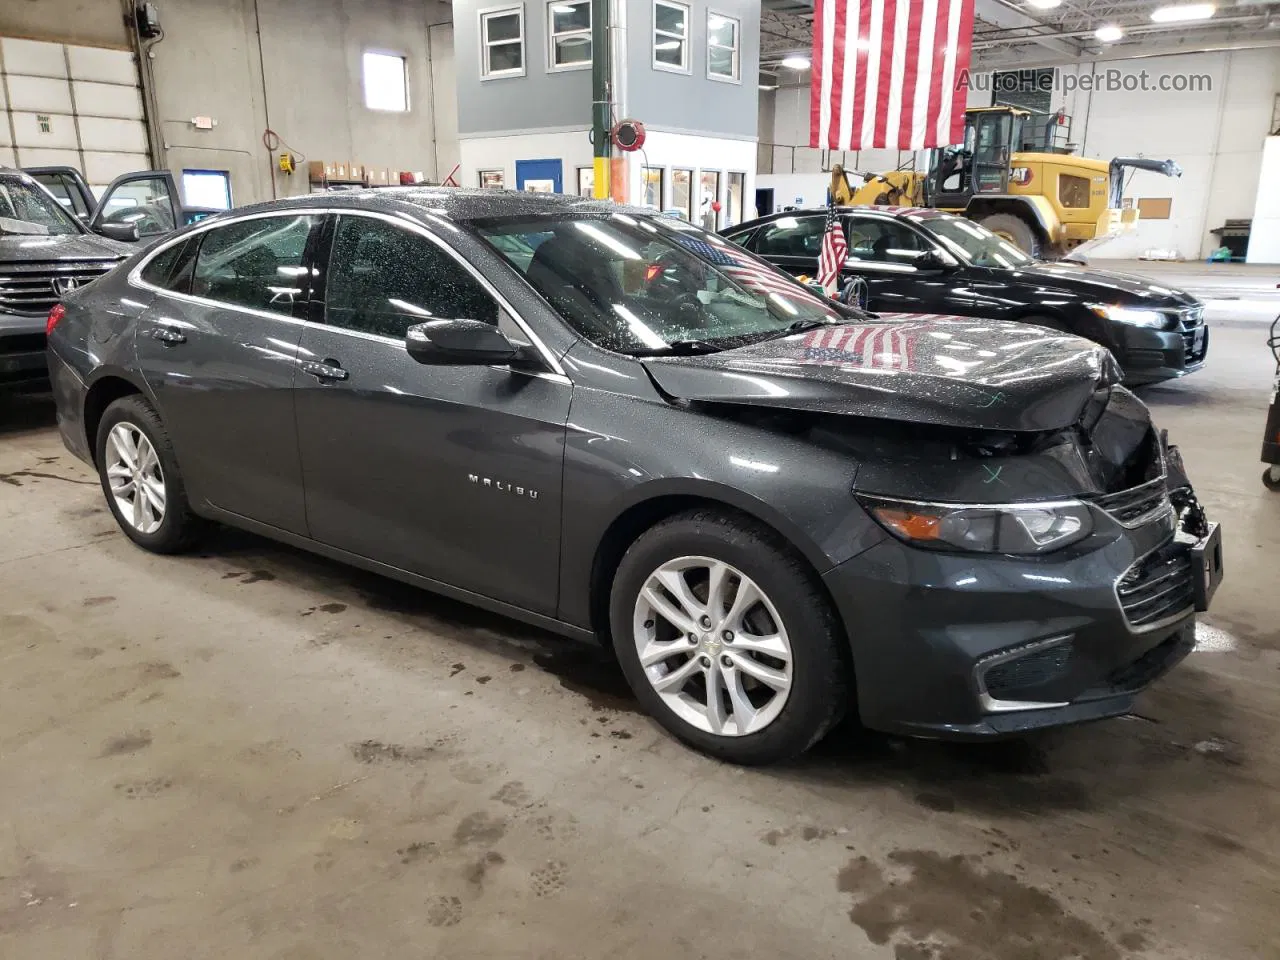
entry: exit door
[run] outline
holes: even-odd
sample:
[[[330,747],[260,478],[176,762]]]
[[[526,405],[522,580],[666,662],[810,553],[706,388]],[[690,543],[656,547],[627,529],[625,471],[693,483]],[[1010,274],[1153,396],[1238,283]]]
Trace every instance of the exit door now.
[[[560,159],[543,159],[539,160],[517,160],[515,165],[516,173],[516,188],[521,191],[556,193],[563,193],[563,165]]]

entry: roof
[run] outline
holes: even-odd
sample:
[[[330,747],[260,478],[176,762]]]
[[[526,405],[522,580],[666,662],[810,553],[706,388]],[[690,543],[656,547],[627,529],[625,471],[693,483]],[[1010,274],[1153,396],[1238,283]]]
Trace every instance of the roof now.
[[[560,194],[537,193],[481,188],[468,188],[409,186],[299,195],[235,209],[233,213],[260,212],[296,205],[322,203],[325,207],[403,210],[407,204],[421,211],[463,222],[493,217],[537,216],[572,211],[580,213],[609,213],[624,212],[641,215],[656,215],[656,210],[615,204],[611,201]]]

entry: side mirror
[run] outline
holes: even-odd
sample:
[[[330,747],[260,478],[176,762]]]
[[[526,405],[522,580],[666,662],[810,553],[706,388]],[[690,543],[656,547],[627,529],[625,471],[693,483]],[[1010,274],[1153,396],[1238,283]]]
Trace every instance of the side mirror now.
[[[406,334],[406,347],[408,354],[420,363],[434,365],[484,365],[508,363],[517,358],[520,351],[496,325],[471,319],[438,319],[410,326]]]
[[[940,250],[928,250],[916,258],[913,265],[920,270],[944,272],[958,268],[959,262],[950,254]]]
[[[141,238],[137,223],[101,222],[91,228],[96,233],[107,238],[125,242],[136,242]]]

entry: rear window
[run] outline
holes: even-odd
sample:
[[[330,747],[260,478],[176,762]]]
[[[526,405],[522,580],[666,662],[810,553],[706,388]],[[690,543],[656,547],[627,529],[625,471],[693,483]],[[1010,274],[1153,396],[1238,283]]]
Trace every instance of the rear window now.
[[[145,265],[140,274],[143,281],[159,288],[184,293],[189,292],[194,254],[199,241],[197,236],[167,248],[156,255]]]

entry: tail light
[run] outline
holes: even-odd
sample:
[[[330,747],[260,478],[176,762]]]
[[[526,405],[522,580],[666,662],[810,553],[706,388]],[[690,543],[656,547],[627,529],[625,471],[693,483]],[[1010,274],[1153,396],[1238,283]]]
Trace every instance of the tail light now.
[[[63,304],[57,303],[51,309],[48,315],[46,326],[46,335],[51,334],[57,324],[64,316],[66,311]]]

